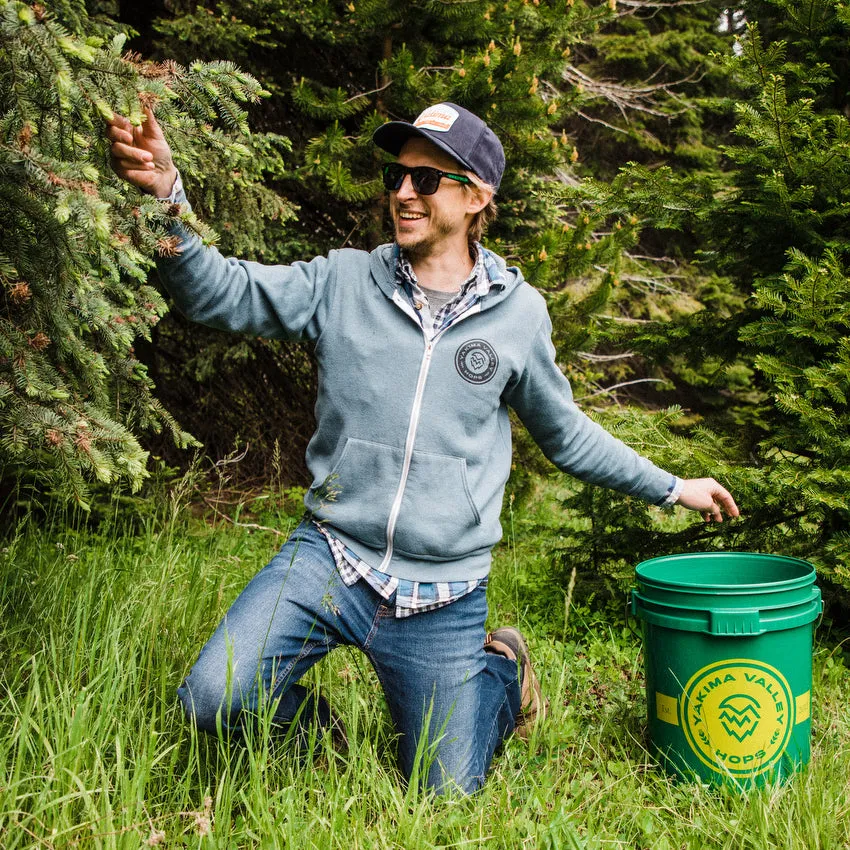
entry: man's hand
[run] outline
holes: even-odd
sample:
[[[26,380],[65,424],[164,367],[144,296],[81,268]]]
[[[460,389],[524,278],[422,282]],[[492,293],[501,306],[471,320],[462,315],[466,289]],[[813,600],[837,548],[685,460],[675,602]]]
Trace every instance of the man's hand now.
[[[731,517],[739,517],[739,510],[730,493],[713,478],[702,478],[685,480],[677,503],[691,510],[700,511],[706,522],[714,521],[723,522],[723,511]]]
[[[170,194],[177,174],[172,158],[171,150],[151,110],[146,107],[144,120],[141,126],[135,127],[124,117],[116,114],[108,124],[106,136],[111,142],[112,167],[118,176],[136,186],[143,191],[160,198],[165,198]]]

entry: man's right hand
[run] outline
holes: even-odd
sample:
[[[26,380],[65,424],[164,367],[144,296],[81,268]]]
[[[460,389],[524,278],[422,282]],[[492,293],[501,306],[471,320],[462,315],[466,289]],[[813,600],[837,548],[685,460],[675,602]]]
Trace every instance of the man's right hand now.
[[[177,175],[170,148],[151,110],[146,108],[142,126],[134,127],[125,117],[115,114],[112,121],[108,122],[107,137],[111,142],[112,167],[118,176],[157,198],[166,198],[170,194]]]

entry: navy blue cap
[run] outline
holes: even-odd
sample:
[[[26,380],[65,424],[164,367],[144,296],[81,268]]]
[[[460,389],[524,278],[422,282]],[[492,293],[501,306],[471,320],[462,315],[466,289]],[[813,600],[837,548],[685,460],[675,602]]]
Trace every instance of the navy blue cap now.
[[[487,183],[498,189],[505,167],[505,154],[500,141],[483,120],[464,108],[452,103],[441,103],[424,110],[412,123],[397,121],[387,123],[378,128],[373,135],[375,145],[397,157],[405,142],[413,136],[423,137],[454,158],[462,165]]]

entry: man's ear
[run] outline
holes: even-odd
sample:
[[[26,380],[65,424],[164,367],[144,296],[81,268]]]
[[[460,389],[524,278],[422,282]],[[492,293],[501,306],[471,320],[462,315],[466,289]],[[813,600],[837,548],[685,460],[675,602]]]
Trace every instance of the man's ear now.
[[[484,209],[493,197],[493,192],[473,184],[469,186],[467,210],[465,211],[469,214],[474,215]]]

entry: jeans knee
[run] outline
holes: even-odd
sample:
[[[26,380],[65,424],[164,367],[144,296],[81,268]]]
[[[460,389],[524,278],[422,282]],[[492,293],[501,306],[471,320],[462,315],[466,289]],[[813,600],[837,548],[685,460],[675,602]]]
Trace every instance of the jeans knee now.
[[[192,676],[185,678],[183,683],[177,690],[177,694],[182,706],[184,715],[189,722],[206,732],[216,733],[220,721],[222,728],[226,729],[230,727],[230,717],[233,713],[233,706],[231,701],[230,711],[224,712],[226,697],[225,689],[197,682]]]

